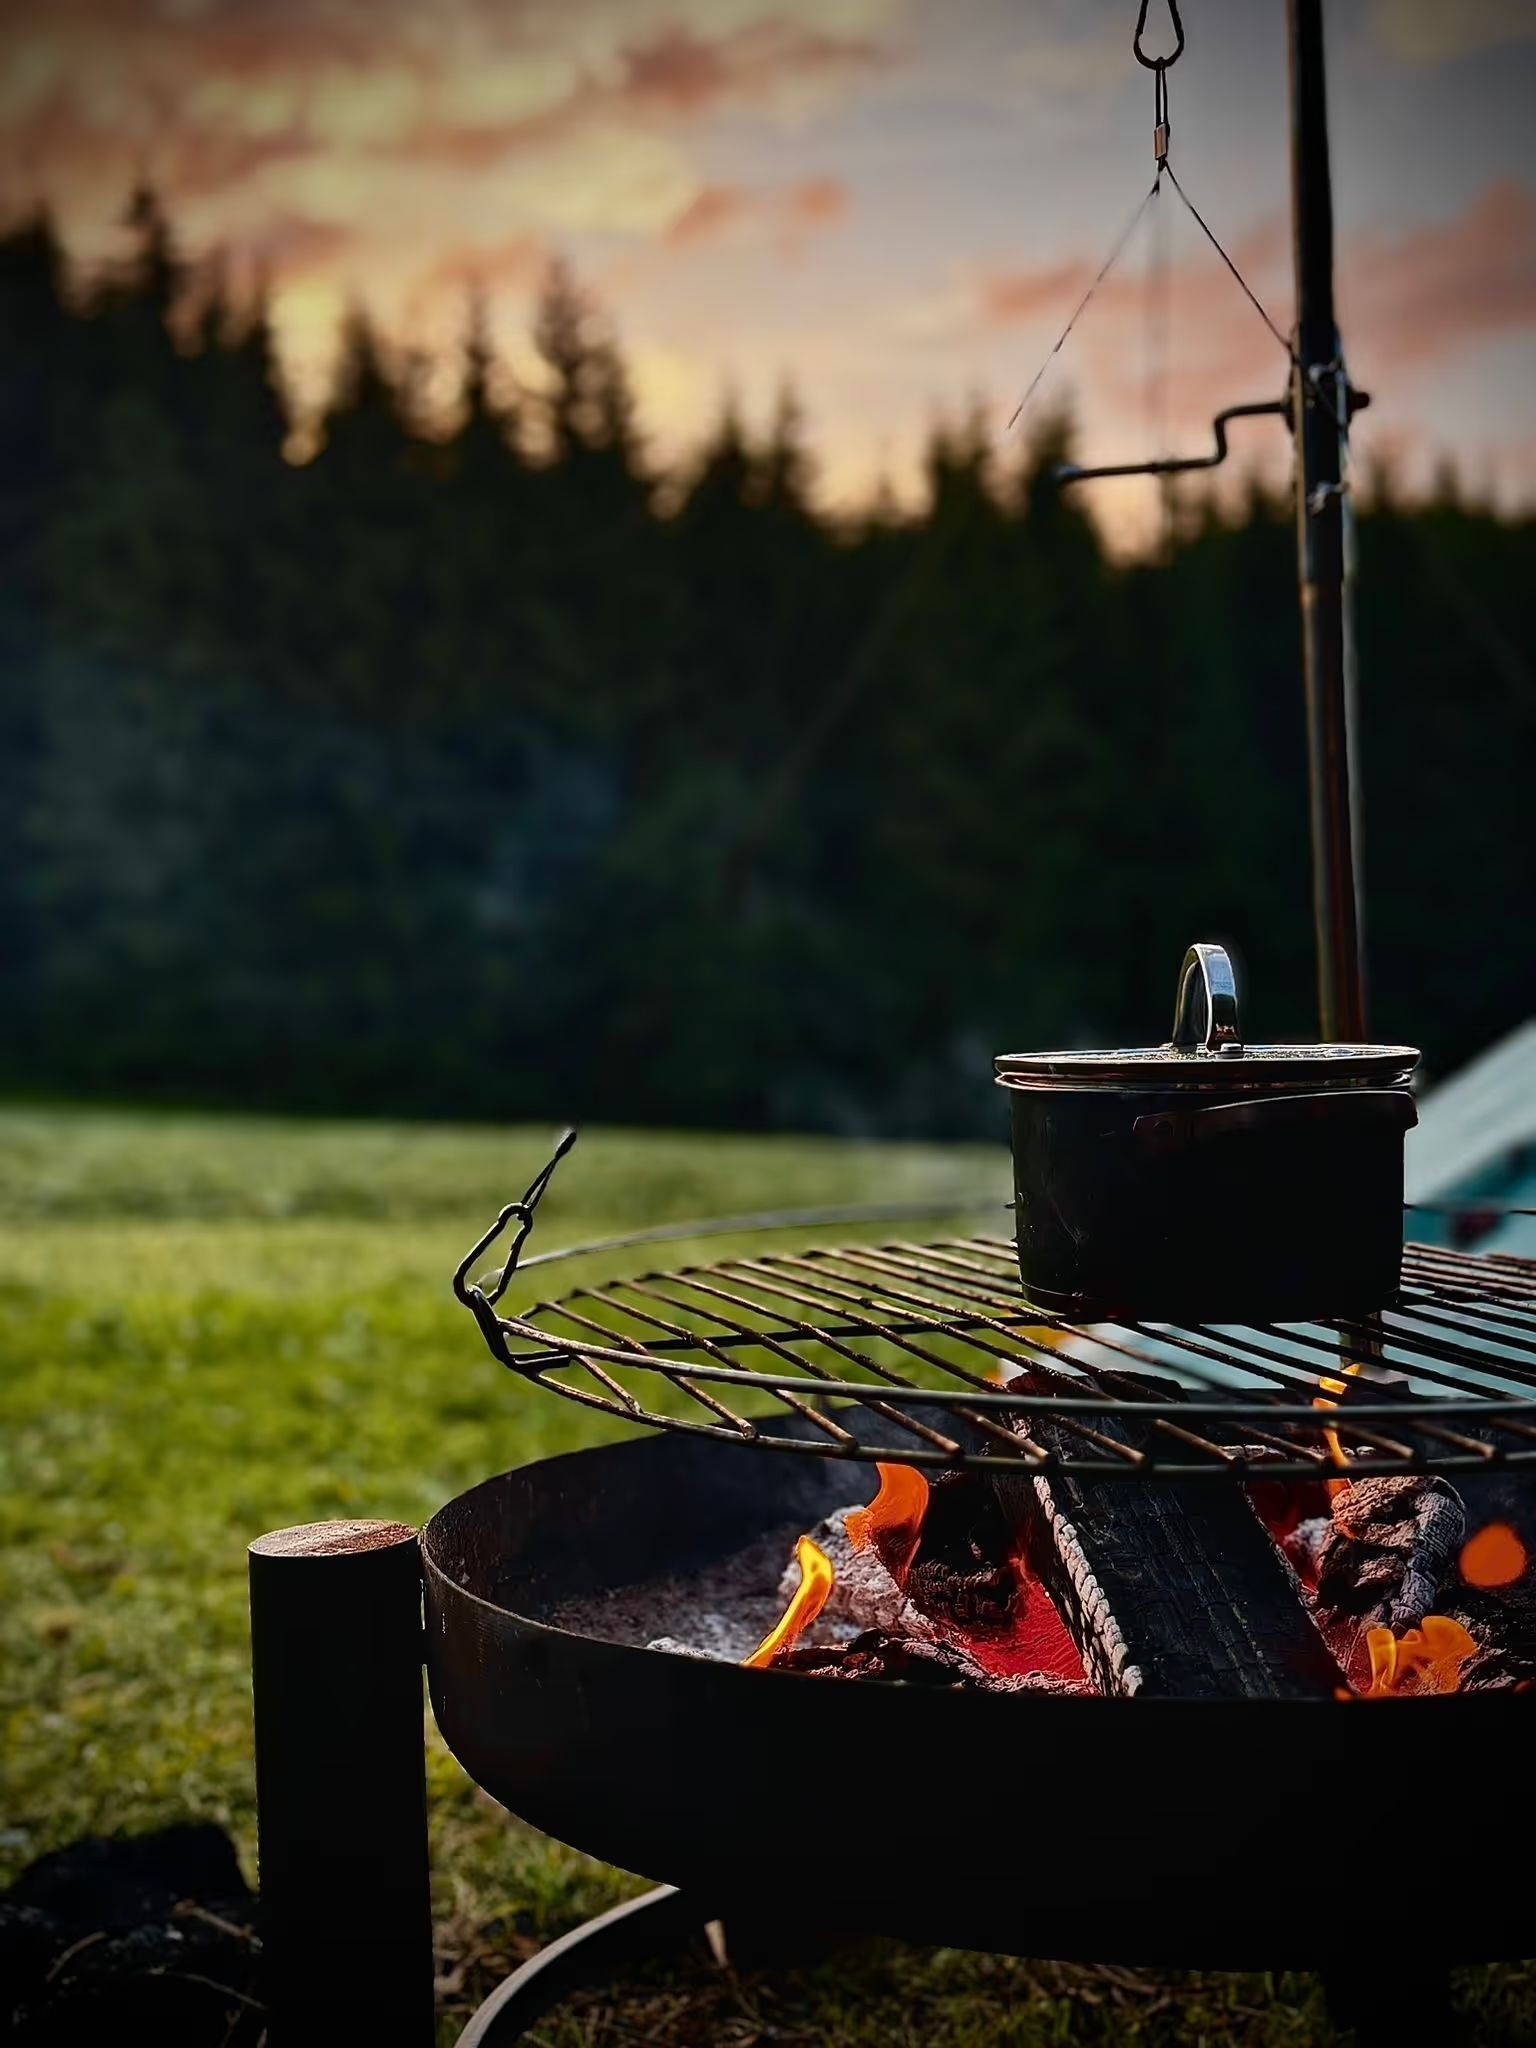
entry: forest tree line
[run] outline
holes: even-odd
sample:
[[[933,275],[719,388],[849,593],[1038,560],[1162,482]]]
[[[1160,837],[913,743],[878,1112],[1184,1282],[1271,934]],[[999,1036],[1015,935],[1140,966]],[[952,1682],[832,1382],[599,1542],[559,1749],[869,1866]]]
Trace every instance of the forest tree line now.
[[[81,290],[41,218],[0,239],[0,946],[6,969],[0,1080],[13,1088],[301,1107],[951,1134],[998,1130],[989,1061],[997,1049],[1160,1039],[1183,946],[1195,936],[1229,940],[1247,969],[1251,1036],[1312,1035],[1314,1011],[1299,645],[1290,503],[1252,483],[1236,510],[1186,500],[1163,560],[1112,561],[1082,499],[1050,480],[1069,433],[1059,416],[1001,458],[975,424],[934,428],[925,509],[832,521],[815,510],[810,457],[791,401],[757,438],[728,409],[695,463],[664,476],[646,453],[619,349],[567,275],[553,273],[538,314],[539,389],[512,393],[476,341],[455,426],[428,432],[362,319],[352,321],[319,453],[293,464],[266,317],[213,292],[189,315],[187,277],[157,209],[141,201],[135,260]],[[1530,1012],[1536,522],[1477,507],[1451,482],[1411,503],[1380,478],[1360,504],[1361,741],[1373,1033],[1420,1044],[1442,1074]]]

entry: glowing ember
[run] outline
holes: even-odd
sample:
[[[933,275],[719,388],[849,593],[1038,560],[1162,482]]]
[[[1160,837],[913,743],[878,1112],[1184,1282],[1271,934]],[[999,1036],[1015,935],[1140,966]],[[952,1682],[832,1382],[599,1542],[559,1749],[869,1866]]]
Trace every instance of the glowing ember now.
[[[1471,1586],[1487,1589],[1510,1585],[1523,1576],[1529,1561],[1525,1546],[1513,1528],[1506,1524],[1496,1523],[1486,1526],[1470,1538],[1461,1551],[1460,1569],[1463,1579]]]
[[[881,1485],[870,1505],[849,1511],[845,1523],[849,1539],[856,1547],[873,1549],[899,1587],[904,1584],[917,1554],[930,1494],[929,1482],[919,1470],[908,1466],[882,1463],[876,1465]]]
[[[817,1619],[831,1594],[835,1580],[834,1565],[825,1552],[809,1536],[800,1536],[796,1546],[796,1557],[800,1570],[800,1583],[781,1619],[743,1663],[747,1668],[766,1668]]]
[[[1372,1678],[1365,1697],[1385,1697],[1406,1692],[1450,1694],[1459,1688],[1462,1665],[1474,1654],[1478,1646],[1468,1631],[1452,1618],[1431,1614],[1425,1617],[1421,1628],[1407,1630],[1400,1638],[1385,1626],[1368,1630],[1366,1640]]]
[[[967,1636],[965,1646],[986,1671],[998,1677],[1046,1676],[1083,1684],[1088,1683],[1081,1655],[1043,1587],[1030,1576],[1022,1560],[1013,1560],[1019,1582],[1019,1595],[1005,1629]]]

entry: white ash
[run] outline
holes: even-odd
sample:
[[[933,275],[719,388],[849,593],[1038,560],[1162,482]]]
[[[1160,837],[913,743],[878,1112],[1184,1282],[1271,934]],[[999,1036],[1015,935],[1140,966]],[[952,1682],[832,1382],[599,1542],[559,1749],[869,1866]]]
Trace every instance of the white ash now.
[[[799,1641],[815,1647],[847,1642],[869,1628],[932,1638],[930,1622],[911,1604],[875,1552],[854,1545],[845,1526],[854,1504],[840,1508],[806,1533],[832,1562],[835,1577],[832,1593],[817,1620],[801,1632]],[[717,1593],[706,1595],[708,1603],[686,1614],[671,1632],[649,1639],[647,1648],[738,1663],[750,1654],[781,1617],[800,1587],[801,1575],[793,1538],[785,1547],[783,1566],[763,1624],[745,1641],[739,1599],[722,1609]]]
[[[854,1506],[840,1507],[808,1532],[812,1541],[830,1558],[836,1575],[833,1591],[816,1624],[800,1639],[814,1645],[846,1640],[868,1628],[931,1638],[934,1632],[929,1620],[912,1605],[873,1549],[855,1546],[845,1523]],[[800,1574],[792,1555],[777,1586],[781,1613],[798,1587]]]
[[[546,1617],[552,1624],[579,1634],[735,1664],[747,1659],[781,1618],[801,1579],[794,1551],[803,1532],[830,1557],[836,1574],[833,1592],[818,1621],[800,1637],[807,1644],[845,1643],[869,1627],[932,1638],[933,1626],[907,1599],[873,1551],[855,1547],[847,1533],[846,1518],[856,1504],[848,1504],[808,1531],[782,1524],[743,1549],[692,1574],[665,1576],[559,1603]]]
[[[1282,1540],[1281,1548],[1292,1566],[1315,1581],[1324,1546],[1333,1533],[1334,1525],[1331,1515],[1305,1518]]]
[[[542,1617],[550,1624],[579,1635],[636,1646],[659,1646],[685,1654],[738,1663],[747,1658],[781,1617],[784,1604],[775,1590],[786,1555],[792,1555],[799,1528],[783,1523],[739,1551],[712,1561],[696,1573],[666,1575],[563,1601]]]

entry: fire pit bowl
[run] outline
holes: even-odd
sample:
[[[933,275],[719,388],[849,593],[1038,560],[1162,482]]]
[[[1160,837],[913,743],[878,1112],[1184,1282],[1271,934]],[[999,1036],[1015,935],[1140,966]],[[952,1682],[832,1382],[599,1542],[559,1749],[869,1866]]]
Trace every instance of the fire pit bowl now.
[[[438,1725],[464,1768],[493,1797],[538,1829],[617,1866],[681,1887],[712,1912],[799,1910],[823,1924],[949,1945],[1041,1956],[1211,1967],[1380,1967],[1384,1979],[1419,1965],[1421,1946],[1439,1963],[1529,1955],[1536,1936],[1520,1886],[1507,1882],[1509,1848],[1536,1827],[1536,1796],[1523,1765],[1536,1710],[1530,1695],[1487,1693],[1414,1701],[1079,1699],[953,1692],[889,1683],[850,1683],[711,1662],[574,1632],[548,1619],[565,1602],[662,1576],[693,1573],[778,1529],[803,1529],[850,1496],[850,1462],[663,1435],[555,1457],[491,1479],[443,1507],[424,1531],[428,1675]]]

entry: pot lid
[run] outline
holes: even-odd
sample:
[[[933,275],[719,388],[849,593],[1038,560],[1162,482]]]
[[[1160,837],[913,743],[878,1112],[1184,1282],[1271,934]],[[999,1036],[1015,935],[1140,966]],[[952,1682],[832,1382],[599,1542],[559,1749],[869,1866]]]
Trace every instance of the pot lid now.
[[[1399,1045],[1316,1043],[1245,1043],[1240,1034],[1233,972],[1227,954],[1217,945],[1199,944],[1189,948],[1181,970],[1172,1039],[1159,1047],[1002,1054],[994,1062],[1002,1085],[1071,1088],[1117,1087],[1218,1089],[1236,1091],[1307,1086],[1318,1088],[1406,1084],[1420,1056],[1415,1048]]]
[[[1400,1085],[1407,1081],[1419,1057],[1417,1049],[1405,1046],[1284,1043],[1233,1045],[1230,1050],[1182,1049],[1171,1045],[1099,1051],[1060,1051],[998,1055],[994,1063],[999,1080],[1005,1083],[1098,1087],[1259,1089],[1304,1084],[1321,1088],[1359,1084]]]

